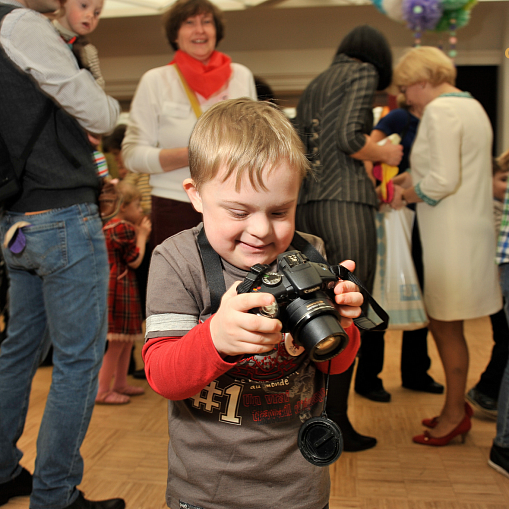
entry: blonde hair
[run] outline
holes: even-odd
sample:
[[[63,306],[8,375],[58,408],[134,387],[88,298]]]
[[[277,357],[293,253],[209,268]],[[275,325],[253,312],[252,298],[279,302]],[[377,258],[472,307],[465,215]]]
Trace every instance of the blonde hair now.
[[[125,181],[120,181],[116,186],[116,191],[120,198],[121,205],[127,205],[131,204],[134,200],[141,199],[141,193],[137,187],[133,184]]]
[[[448,83],[454,86],[456,77],[456,69],[451,59],[444,54],[444,52],[435,47],[425,46],[413,48],[403,55],[398,62],[394,71],[394,79],[393,81],[396,86],[409,86],[423,81],[428,82],[433,86],[437,86],[443,83]]]
[[[406,100],[406,98],[404,94],[402,93],[398,93],[396,97],[397,106],[402,109],[409,110],[410,108]]]
[[[499,156],[495,160],[498,165],[500,169],[498,170],[501,172],[505,172],[509,171],[509,149],[508,149]]]
[[[191,175],[197,188],[215,177],[221,167],[227,168],[221,182],[225,182],[231,175],[235,174],[235,188],[239,191],[243,177],[246,173],[254,190],[267,189],[263,181],[263,173],[272,171],[284,161],[295,170],[296,177],[302,181],[309,171],[310,167],[304,152],[304,146],[290,122],[276,106],[266,102],[257,102],[247,98],[239,98],[220,102],[211,108],[200,117],[191,135],[189,146],[189,163]]]

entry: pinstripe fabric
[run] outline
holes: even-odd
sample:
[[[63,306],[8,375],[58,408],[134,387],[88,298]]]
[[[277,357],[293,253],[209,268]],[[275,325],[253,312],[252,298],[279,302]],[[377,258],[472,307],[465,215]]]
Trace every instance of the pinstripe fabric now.
[[[375,220],[375,211],[373,207],[362,204],[349,202],[341,202],[333,200],[323,200],[298,206],[296,216],[296,229],[305,232],[321,237],[324,241],[328,261],[332,264],[337,264],[347,259],[353,259],[356,263],[355,273],[365,285],[369,292],[372,292],[376,264],[377,246]]]
[[[351,158],[349,154],[355,153],[365,145],[365,134],[369,133],[372,127],[369,123],[374,96],[378,81],[377,72],[371,64],[359,62],[344,55],[339,55],[334,60],[331,66],[311,82],[304,92],[299,102],[296,119],[300,136],[306,148],[306,152],[315,170],[315,175],[307,178],[302,187],[299,203],[304,203],[327,199],[363,203],[377,207],[377,198],[372,184],[368,178],[362,162]]]

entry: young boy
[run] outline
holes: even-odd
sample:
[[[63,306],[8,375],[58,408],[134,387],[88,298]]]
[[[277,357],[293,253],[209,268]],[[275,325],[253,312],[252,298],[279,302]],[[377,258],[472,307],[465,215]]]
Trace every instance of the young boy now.
[[[298,448],[297,439],[300,426],[309,418],[322,413],[325,373],[330,363],[313,363],[303,349],[286,348],[280,321],[252,314],[249,310],[271,304],[275,299],[268,293],[237,293],[236,287],[255,263],[274,265],[278,255],[292,248],[295,212],[300,185],[309,168],[299,138],[284,115],[269,103],[234,98],[217,104],[201,116],[192,134],[189,147],[191,178],[185,180],[183,185],[194,207],[203,214],[203,224],[169,238],[154,250],[148,284],[146,342],[143,351],[147,379],[154,390],[169,399],[169,467],[167,503],[170,508],[219,509],[322,509],[328,505],[330,483],[328,469],[315,466],[305,460]],[[336,303],[350,340],[345,350],[331,361],[331,374],[347,370],[353,361],[359,345],[359,334],[351,319],[359,315],[362,297],[353,283],[340,281],[334,289]],[[219,257],[227,290],[216,313],[211,315],[211,299],[197,241],[203,227],[212,249]],[[306,239],[323,251],[323,242],[307,234]],[[344,265],[353,270],[353,261]]]
[[[104,89],[105,82],[100,69],[99,60],[97,50],[85,37],[95,30],[98,24],[103,5],[103,0],[60,0],[61,8],[56,12],[53,24],[61,36],[68,44],[76,57],[80,67],[89,70],[98,84]]]

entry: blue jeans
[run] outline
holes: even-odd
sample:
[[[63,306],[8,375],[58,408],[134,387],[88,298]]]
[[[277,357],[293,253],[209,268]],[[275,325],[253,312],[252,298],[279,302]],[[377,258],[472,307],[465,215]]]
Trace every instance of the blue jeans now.
[[[0,221],[1,241],[11,225],[23,219],[32,225],[23,229],[26,239],[26,248],[18,255],[1,246],[10,279],[10,314],[7,337],[1,346],[0,357],[0,483],[9,481],[21,472],[20,460],[23,453],[15,446],[24,428],[32,380],[45,346],[45,336],[49,336],[54,348],[52,382],[38,436],[32,495],[30,502],[30,509],[61,509],[73,503],[78,495],[76,487],[82,481],[83,465],[80,449],[90,421],[97,391],[97,378],[104,352],[107,327],[107,307],[108,261],[101,220],[95,204],[82,204],[34,215],[27,215],[7,212]]]
[[[501,447],[509,448],[509,358],[507,362],[501,383],[498,401],[497,433],[493,443]],[[505,312],[509,323],[509,263],[504,264],[500,265],[500,282],[503,295],[505,299]]]

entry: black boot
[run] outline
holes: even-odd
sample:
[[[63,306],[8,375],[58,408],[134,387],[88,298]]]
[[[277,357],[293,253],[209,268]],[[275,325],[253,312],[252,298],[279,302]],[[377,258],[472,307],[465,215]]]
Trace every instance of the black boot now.
[[[375,447],[377,443],[376,438],[362,435],[355,431],[349,420],[347,415],[345,414],[344,418],[336,420],[331,418],[333,420],[338,424],[342,432],[343,440],[343,450],[347,452],[356,452],[366,450]]]
[[[341,374],[337,375],[330,375],[329,386],[326,411],[329,418],[335,422],[340,428],[342,432],[344,445],[344,451],[351,452],[355,452],[369,449],[373,447],[377,444],[376,438],[362,435],[356,432],[348,419],[347,410],[348,403],[347,403],[354,366],[352,365],[348,370]]]
[[[78,498],[70,505],[64,509],[125,509],[125,501],[119,498],[100,501],[90,501],[85,498],[82,492],[79,492]]]
[[[23,467],[21,473],[13,479],[7,482],[0,484],[0,506],[5,504],[12,498],[20,496],[29,496],[32,491],[32,475]]]

